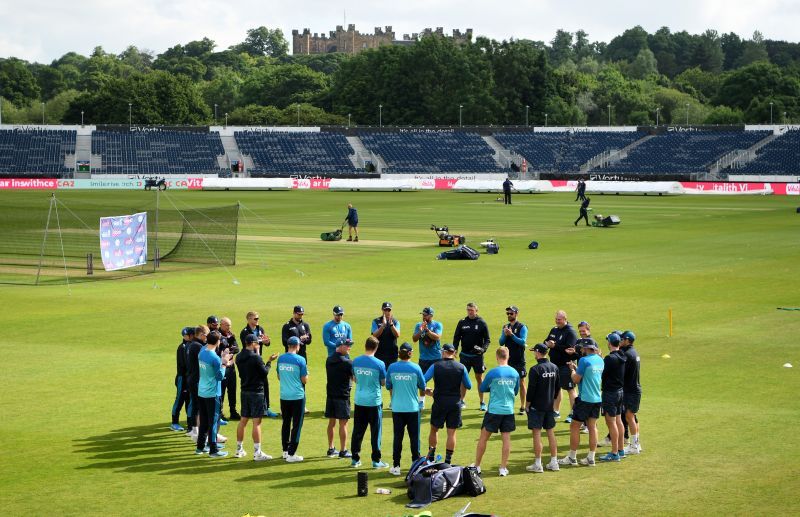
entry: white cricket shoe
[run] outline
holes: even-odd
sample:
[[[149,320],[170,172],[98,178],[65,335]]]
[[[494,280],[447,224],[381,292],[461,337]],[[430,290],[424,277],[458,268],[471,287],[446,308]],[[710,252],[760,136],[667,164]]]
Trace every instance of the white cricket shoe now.
[[[259,452],[254,453],[253,460],[257,462],[270,460],[273,459],[271,455],[266,454],[262,451],[257,451]]]
[[[399,466],[394,467],[390,468],[389,473],[392,475],[396,476],[400,476],[401,474],[401,470]]]
[[[504,477],[508,475],[509,474],[509,470],[508,469],[504,467],[500,467],[499,470],[499,476]]]
[[[570,458],[569,456],[566,456],[557,462],[559,465],[570,466],[575,466],[578,464],[577,459]]]
[[[552,471],[559,471],[560,469],[559,462],[554,458],[546,465],[546,469]]]
[[[543,466],[540,464],[534,464],[526,466],[526,470],[530,472],[539,473],[543,473],[544,471]]]
[[[246,456],[246,452],[242,447],[241,449],[237,449],[234,455],[235,458],[241,458]]]
[[[628,445],[625,449],[625,454],[628,455],[633,455],[640,454],[641,450],[641,448],[639,444],[633,444],[633,443]]]
[[[301,462],[304,460],[303,456],[295,455],[287,455],[286,460],[286,462],[292,463]]]

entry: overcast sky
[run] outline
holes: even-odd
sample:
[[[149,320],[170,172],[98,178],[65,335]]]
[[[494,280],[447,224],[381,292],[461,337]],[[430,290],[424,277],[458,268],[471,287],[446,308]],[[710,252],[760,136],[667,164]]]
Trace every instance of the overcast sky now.
[[[550,41],[558,28],[569,31],[586,30],[591,40],[608,41],[628,28],[641,24],[650,33],[664,26],[697,34],[709,28],[750,38],[754,30],[760,30],[766,38],[798,41],[800,32],[800,0],[671,0],[653,1],[605,0],[528,0],[408,0],[334,1],[310,0],[291,2],[252,0],[78,0],[71,2],[60,0],[0,0],[0,57],[15,57],[47,63],[72,50],[87,56],[96,45],[109,52],[120,53],[130,44],[159,53],[176,44],[209,37],[222,49],[243,40],[247,29],[260,26],[282,29],[291,46],[291,30],[308,28],[313,32],[326,33],[339,25],[352,23],[362,32],[370,32],[377,26],[391,25],[399,38],[405,33],[419,32],[426,27],[443,27],[447,33],[456,28],[472,28],[476,34],[499,40],[511,38]]]

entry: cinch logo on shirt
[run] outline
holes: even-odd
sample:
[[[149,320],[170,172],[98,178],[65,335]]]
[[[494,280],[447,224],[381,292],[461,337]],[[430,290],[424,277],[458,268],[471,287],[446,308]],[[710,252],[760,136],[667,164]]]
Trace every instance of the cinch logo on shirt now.
[[[553,378],[556,376],[556,372],[545,372],[541,374],[542,379],[543,378]]]
[[[368,376],[373,376],[373,372],[371,369],[359,368],[354,368],[354,373],[361,375]]]
[[[411,375],[397,375],[393,376],[396,381],[410,381],[414,379],[415,378]]]
[[[279,364],[279,370],[284,371],[294,371],[294,367],[291,365],[285,365],[281,364],[280,366]]]
[[[509,386],[514,386],[516,383],[516,381],[512,379],[500,379],[496,381],[498,385]]]

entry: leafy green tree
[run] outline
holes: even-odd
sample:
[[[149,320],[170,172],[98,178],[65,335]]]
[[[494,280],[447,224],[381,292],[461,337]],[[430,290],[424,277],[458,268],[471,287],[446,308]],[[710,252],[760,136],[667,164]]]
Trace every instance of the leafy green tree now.
[[[644,79],[651,75],[658,75],[657,61],[653,52],[648,48],[644,48],[639,51],[637,56],[629,67],[629,76],[636,79]]]
[[[234,109],[228,116],[228,123],[232,125],[259,126],[266,126],[281,125],[283,118],[283,112],[279,109],[273,106],[262,106],[252,104]]]
[[[643,48],[648,48],[648,34],[640,25],[624,31],[622,35],[618,36],[611,40],[606,49],[605,56],[609,61],[619,61],[623,60],[632,62]]]
[[[269,29],[263,26],[247,30],[247,36],[243,42],[231,48],[239,52],[243,52],[255,56],[283,57],[288,53],[288,43],[284,37],[283,32],[279,29]]]
[[[674,83],[676,88],[681,91],[689,94],[704,103],[708,103],[713,99],[717,97],[722,80],[720,75],[701,70],[700,67],[694,67],[683,72],[675,78]]]
[[[41,98],[45,100],[51,99],[60,92],[66,89],[66,83],[63,74],[60,69],[55,67],[36,64],[31,67],[35,76],[41,92]]]
[[[713,108],[703,122],[705,124],[729,125],[732,124],[740,124],[744,123],[744,115],[741,110],[731,108],[727,106],[718,106]]]
[[[144,50],[140,50],[135,46],[129,46],[118,56],[120,61],[124,64],[129,66],[139,72],[145,72],[151,68],[153,63],[153,55],[152,51]]]
[[[560,29],[556,31],[555,36],[551,42],[550,53],[550,62],[554,67],[558,67],[569,61],[574,61],[573,44],[573,37],[572,33]]]
[[[755,31],[751,40],[744,42],[742,53],[738,62],[739,67],[745,66],[760,61],[768,61],[769,58],[764,41],[763,36],[759,31]]]
[[[718,73],[722,70],[724,62],[724,55],[722,49],[720,37],[716,31],[712,30],[706,30],[703,34],[696,38],[692,64],[699,66],[702,70],[714,73]]]
[[[29,102],[39,98],[40,92],[40,88],[34,76],[26,65],[26,62],[16,58],[0,59],[0,96],[1,96],[19,107],[26,105]]]
[[[327,90],[329,83],[329,78],[323,74],[300,65],[274,65],[264,67],[255,71],[246,78],[241,87],[242,102],[246,104],[272,105],[281,109],[291,104],[298,103],[311,103],[318,99]]]

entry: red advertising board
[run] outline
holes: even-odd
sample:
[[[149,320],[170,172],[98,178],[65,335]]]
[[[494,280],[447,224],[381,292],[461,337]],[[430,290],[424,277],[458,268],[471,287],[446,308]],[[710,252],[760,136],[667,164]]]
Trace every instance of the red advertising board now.
[[[55,189],[58,187],[57,183],[58,179],[48,178],[5,178],[0,180],[0,189],[20,189],[24,190],[39,189]]]

